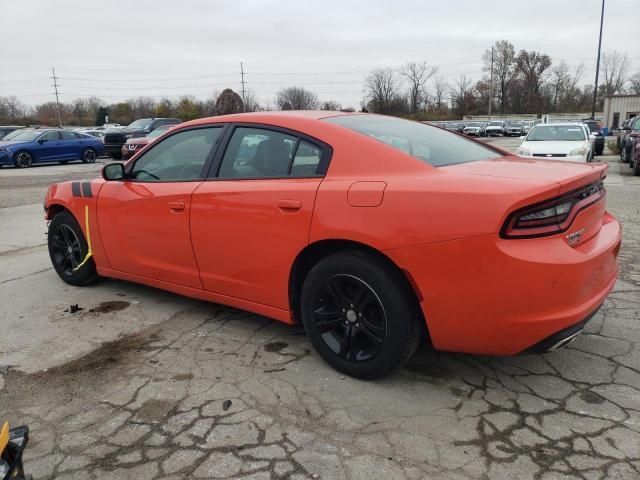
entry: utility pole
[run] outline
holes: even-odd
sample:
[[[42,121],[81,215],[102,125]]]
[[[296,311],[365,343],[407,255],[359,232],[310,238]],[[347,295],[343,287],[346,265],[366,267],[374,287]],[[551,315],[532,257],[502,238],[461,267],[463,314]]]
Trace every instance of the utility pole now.
[[[59,127],[62,127],[62,123],[60,106],[59,99],[58,89],[57,78],[55,72],[55,68],[52,68],[52,72],[53,76],[50,78],[52,78],[54,83],[53,85],[55,92],[56,101],[57,109],[58,123]]]
[[[593,98],[591,119],[595,120],[595,116],[597,96],[598,84],[600,64],[601,48],[602,37],[605,0],[602,1],[599,38],[598,49],[596,70],[595,77],[595,82]]]
[[[488,118],[489,122],[491,120],[492,108],[492,103],[494,90],[493,85],[493,76],[494,54],[494,48],[492,45],[491,52],[491,58],[490,81],[490,90],[489,97],[488,114]]]
[[[241,77],[242,91],[243,111],[244,113],[245,111],[245,84],[244,75],[245,75],[243,67],[243,63],[241,60]]]

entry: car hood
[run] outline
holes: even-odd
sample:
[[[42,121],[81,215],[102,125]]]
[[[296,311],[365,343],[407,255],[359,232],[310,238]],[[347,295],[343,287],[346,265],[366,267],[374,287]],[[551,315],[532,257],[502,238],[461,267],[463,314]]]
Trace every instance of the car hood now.
[[[145,137],[139,137],[137,138],[131,138],[126,141],[126,144],[147,145],[152,139]]]
[[[561,193],[575,189],[604,177],[607,171],[607,165],[600,163],[559,162],[548,160],[541,160],[512,156],[507,156],[494,159],[471,162],[441,167],[444,170],[454,173],[526,180],[537,182],[554,182],[559,185]]]
[[[528,150],[533,154],[567,154],[573,150],[586,146],[587,141],[534,141],[530,142],[526,141],[519,146]]]
[[[8,140],[10,141],[4,141],[0,140],[0,148],[2,148],[12,146],[16,146],[27,145],[32,143],[34,142],[28,141],[14,141]]]

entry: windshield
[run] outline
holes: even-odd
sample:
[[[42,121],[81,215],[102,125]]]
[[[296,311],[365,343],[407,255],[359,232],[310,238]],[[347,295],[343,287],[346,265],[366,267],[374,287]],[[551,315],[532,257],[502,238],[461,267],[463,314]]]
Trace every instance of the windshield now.
[[[502,126],[503,124],[502,122],[494,121],[493,122],[489,122],[488,126]]]
[[[474,122],[466,124],[466,127],[478,127],[482,125],[479,123]]]
[[[585,132],[581,126],[573,125],[567,126],[537,126],[532,129],[525,141],[585,141]]]
[[[371,137],[408,154],[424,162],[434,166],[442,166],[500,157],[499,153],[456,134],[444,130],[420,123],[393,117],[366,114],[364,115],[350,115],[331,117],[325,120]]]
[[[19,130],[9,134],[3,138],[3,141],[30,141],[34,140],[40,136],[44,132],[40,130]]]
[[[147,138],[155,138],[160,136],[166,132],[171,127],[168,126],[164,127],[159,127],[153,130],[153,131],[146,135]]]
[[[521,123],[516,121],[511,121],[506,123],[508,124],[506,125],[515,126],[521,126]]]
[[[151,125],[153,121],[150,119],[140,119],[133,122],[129,125],[128,124],[128,128],[136,128],[143,129]]]

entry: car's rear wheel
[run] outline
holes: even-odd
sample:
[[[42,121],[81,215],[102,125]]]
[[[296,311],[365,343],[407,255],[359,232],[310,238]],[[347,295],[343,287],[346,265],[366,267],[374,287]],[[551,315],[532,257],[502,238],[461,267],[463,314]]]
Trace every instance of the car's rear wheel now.
[[[415,298],[410,294],[401,273],[386,261],[372,254],[354,250],[349,250],[331,255],[322,260],[311,269],[303,284],[300,303],[303,323],[311,342],[322,358],[336,370],[357,378],[370,379],[381,377],[405,363],[416,350],[420,336],[419,323],[421,318]]]
[[[626,147],[622,147],[621,150],[620,154],[620,158],[622,163],[628,163],[629,161],[629,153]]]
[[[32,164],[33,158],[30,152],[24,151],[20,151],[16,153],[14,163],[17,168],[29,168]]]
[[[48,240],[48,247],[51,260],[55,270],[63,281],[74,286],[82,286],[94,282],[98,277],[94,261],[91,257],[83,264],[88,251],[88,245],[84,235],[79,225],[73,216],[68,211],[62,211],[54,216],[49,225]]]
[[[96,161],[97,155],[96,151],[92,148],[86,148],[82,153],[81,159],[83,163],[93,163]]]

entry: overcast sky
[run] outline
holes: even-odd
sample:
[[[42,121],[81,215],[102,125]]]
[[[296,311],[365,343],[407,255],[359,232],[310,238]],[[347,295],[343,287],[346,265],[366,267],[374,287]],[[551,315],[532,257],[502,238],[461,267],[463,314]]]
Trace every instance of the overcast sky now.
[[[584,63],[583,83],[593,83],[600,13],[600,0],[546,0],[502,1],[454,0],[420,1],[404,0],[382,1],[318,0],[314,1],[204,0],[0,0],[0,96],[15,95],[28,105],[52,100],[51,67],[55,66],[63,102],[81,96],[96,95],[109,102],[140,95],[176,97],[187,93],[203,98],[228,86],[240,92],[240,61],[244,61],[246,86],[255,92],[261,102],[272,101],[281,86],[301,85],[315,92],[321,100],[337,100],[344,106],[358,107],[363,96],[363,80],[367,72],[378,67],[397,67],[408,61],[424,61],[439,67],[440,73],[453,81],[463,73],[475,80],[483,76],[481,54],[497,40],[508,39],[519,49],[536,49],[550,55],[555,63],[563,59],[572,66]],[[629,54],[630,73],[640,70],[640,0],[607,0],[602,51],[616,49]]]

